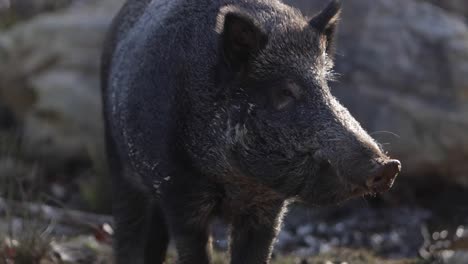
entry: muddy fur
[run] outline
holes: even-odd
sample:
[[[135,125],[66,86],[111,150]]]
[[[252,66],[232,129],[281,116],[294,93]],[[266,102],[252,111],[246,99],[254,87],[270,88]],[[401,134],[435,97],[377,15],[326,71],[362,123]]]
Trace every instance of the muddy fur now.
[[[306,18],[298,11],[276,0],[129,0],[114,21],[105,45],[102,66],[102,83],[108,154],[113,175],[114,213],[116,220],[116,263],[162,263],[169,237],[175,240],[180,263],[209,263],[209,224],[213,217],[220,217],[231,225],[231,263],[267,263],[288,202],[299,201],[314,205],[333,204],[362,194],[366,180],[387,158],[378,145],[330,92],[328,81],[333,78],[332,42],[340,11],[340,2],[334,1],[314,18]]]

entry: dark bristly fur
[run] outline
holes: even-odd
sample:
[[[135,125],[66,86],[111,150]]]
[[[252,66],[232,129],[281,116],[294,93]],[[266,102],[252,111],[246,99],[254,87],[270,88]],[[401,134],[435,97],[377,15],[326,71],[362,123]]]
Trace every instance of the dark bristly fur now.
[[[287,204],[293,201],[302,201],[312,205],[323,205],[337,203],[353,197],[390,188],[396,172],[397,160],[390,166],[388,157],[350,114],[331,94],[327,82],[332,68],[331,45],[340,10],[339,1],[334,1],[313,19],[307,19],[298,11],[275,0],[128,0],[115,19],[105,45],[102,63],[102,83],[108,156],[113,176],[114,214],[116,225],[115,251],[117,264],[163,263],[169,236],[176,242],[179,263],[210,263],[209,224],[213,217],[221,217],[231,225],[231,264],[268,263],[276,235]]]

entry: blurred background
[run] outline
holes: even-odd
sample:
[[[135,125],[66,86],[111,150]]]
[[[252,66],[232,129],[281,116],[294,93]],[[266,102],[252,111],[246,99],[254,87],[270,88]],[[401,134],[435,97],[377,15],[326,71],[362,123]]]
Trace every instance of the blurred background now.
[[[275,251],[275,263],[407,263],[468,263],[468,206],[468,0],[354,0],[345,2],[337,42],[336,71],[340,77],[332,85],[332,91],[362,124],[372,136],[382,143],[391,156],[402,160],[403,172],[390,192],[382,196],[356,200],[333,208],[309,209],[294,206],[286,221]],[[111,20],[123,2],[119,0],[0,0],[0,263],[112,263],[109,257],[112,233],[110,211],[109,181],[103,148],[103,128],[100,105],[99,64],[102,42]],[[299,9],[311,16],[326,4],[327,0],[284,0]],[[218,223],[213,226],[215,248],[221,251],[227,248],[224,225]],[[218,261],[223,263],[221,254]]]

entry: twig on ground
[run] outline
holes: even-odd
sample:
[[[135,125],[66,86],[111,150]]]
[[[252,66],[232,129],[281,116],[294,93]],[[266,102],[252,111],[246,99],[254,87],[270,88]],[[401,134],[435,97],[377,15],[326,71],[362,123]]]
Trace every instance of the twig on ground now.
[[[68,210],[42,204],[36,203],[25,202],[9,201],[0,197],[0,215],[4,215],[8,212],[14,216],[20,216],[27,215],[34,218],[38,218],[45,221],[58,223],[79,228],[82,228],[90,230],[95,230],[106,224],[111,224],[112,226],[113,221],[111,216],[101,215],[83,212],[75,210]]]

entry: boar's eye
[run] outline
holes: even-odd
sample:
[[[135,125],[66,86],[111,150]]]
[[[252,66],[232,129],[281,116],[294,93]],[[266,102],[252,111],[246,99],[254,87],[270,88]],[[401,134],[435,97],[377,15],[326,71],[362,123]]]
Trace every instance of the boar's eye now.
[[[297,97],[294,92],[290,87],[285,87],[277,90],[275,95],[273,95],[273,105],[276,110],[282,110],[293,104],[297,98]]]
[[[282,89],[281,91],[281,95],[284,97],[290,97],[294,98],[294,96],[291,90],[287,89]]]

